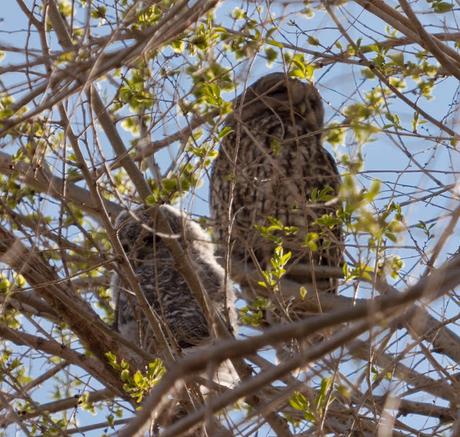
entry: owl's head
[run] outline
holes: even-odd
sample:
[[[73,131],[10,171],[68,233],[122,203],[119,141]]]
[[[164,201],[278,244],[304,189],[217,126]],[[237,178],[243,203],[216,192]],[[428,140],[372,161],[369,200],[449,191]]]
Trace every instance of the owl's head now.
[[[319,128],[323,127],[324,111],[320,95],[317,89],[311,84],[289,77],[284,73],[271,73],[259,79],[251,85],[239,96],[235,99],[234,106],[234,119],[244,121],[257,117],[262,114],[272,112],[280,115],[284,117],[289,117],[289,114],[294,114],[297,119],[305,119],[309,120],[311,124]]]

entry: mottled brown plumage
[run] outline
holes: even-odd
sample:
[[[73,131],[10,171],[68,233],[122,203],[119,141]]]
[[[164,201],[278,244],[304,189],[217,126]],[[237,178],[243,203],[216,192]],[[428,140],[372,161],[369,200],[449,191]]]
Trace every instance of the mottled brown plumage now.
[[[229,240],[232,255],[236,260],[252,263],[252,253],[263,268],[267,268],[277,242],[272,238],[264,238],[256,228],[270,223],[269,217],[275,218],[285,226],[293,226],[298,229],[294,236],[278,231],[272,235],[282,239],[284,248],[293,252],[292,262],[297,263],[296,273],[301,263],[307,268],[299,275],[288,270],[287,277],[302,283],[312,281],[311,266],[340,266],[342,258],[342,237],[340,226],[325,227],[314,222],[326,214],[334,216],[339,206],[336,196],[341,180],[333,157],[321,145],[324,111],[319,93],[313,85],[289,78],[284,73],[274,73],[263,77],[248,88],[236,99],[233,113],[225,124],[233,130],[223,140],[211,174],[211,208],[216,238],[224,248]],[[336,292],[337,282],[334,278],[320,278],[313,281],[319,291]],[[310,250],[303,243],[308,233],[312,239],[318,233],[317,250]]]
[[[170,342],[182,348],[187,348],[203,344],[210,340],[210,328],[203,310],[193,295],[186,280],[178,270],[175,261],[163,240],[169,236],[157,235],[154,221],[149,210],[142,208],[131,212],[122,212],[117,219],[118,235],[139,282],[140,287],[150,305],[164,325],[166,332],[170,337]],[[223,268],[215,261],[214,248],[209,237],[201,227],[180,211],[168,205],[159,206],[161,212],[168,221],[174,235],[170,236],[177,239],[189,257],[215,311],[222,317],[230,319],[229,326],[235,323],[233,304],[234,296],[230,286],[226,286]],[[145,317],[134,296],[125,282],[116,275],[114,279],[114,287],[117,292],[117,316],[118,329],[123,336],[152,353],[156,352],[157,343]]]

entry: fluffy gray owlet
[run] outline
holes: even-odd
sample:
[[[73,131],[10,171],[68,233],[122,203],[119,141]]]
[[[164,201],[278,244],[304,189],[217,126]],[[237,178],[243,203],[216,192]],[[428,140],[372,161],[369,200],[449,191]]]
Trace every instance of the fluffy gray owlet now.
[[[149,303],[164,325],[171,338],[181,349],[203,344],[210,339],[210,329],[203,311],[198,302],[194,297],[186,281],[176,268],[174,260],[161,237],[156,235],[154,221],[148,209],[136,209],[132,214],[123,211],[115,221],[119,231],[119,237],[137,277],[141,288]],[[194,268],[216,311],[233,326],[235,321],[234,305],[234,296],[231,287],[225,287],[224,272],[215,260],[212,243],[204,230],[184,214],[170,206],[164,205],[159,208],[167,219],[174,234],[192,261]],[[117,277],[114,289],[118,288],[117,318],[118,330],[123,336],[146,350],[155,353],[155,338],[137,302],[136,297],[124,291],[126,284]]]
[[[275,247],[281,239],[284,249],[292,251],[292,260],[298,263],[296,273],[287,271],[286,277],[301,283],[312,281],[311,273],[302,273],[301,265],[338,267],[342,260],[342,236],[340,227],[336,225],[329,227],[315,223],[317,219],[327,214],[333,217],[340,204],[335,198],[340,184],[340,177],[333,157],[322,147],[323,107],[319,93],[313,85],[289,78],[283,73],[274,73],[262,77],[244,91],[235,101],[233,113],[225,124],[232,130],[222,141],[218,157],[214,162],[211,175],[211,207],[217,239],[222,244],[229,240],[233,259],[251,263],[253,253],[263,269],[268,267]],[[298,229],[295,234],[278,230],[265,238],[257,228],[276,222]],[[314,281],[318,290],[336,293],[337,279],[322,277]],[[312,250],[304,243],[306,238],[310,238]]]

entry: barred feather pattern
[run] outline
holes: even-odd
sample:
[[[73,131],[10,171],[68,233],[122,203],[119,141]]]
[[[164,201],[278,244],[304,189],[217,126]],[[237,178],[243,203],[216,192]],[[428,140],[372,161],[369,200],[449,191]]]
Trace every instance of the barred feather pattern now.
[[[215,311],[228,321],[230,329],[235,326],[234,297],[231,285],[225,286],[224,269],[215,261],[213,245],[207,233],[196,223],[180,211],[168,205],[161,205],[160,210],[169,222],[173,235],[169,236],[160,235],[155,232],[154,221],[148,209],[138,209],[132,212],[122,212],[116,220],[119,237],[139,282],[140,287],[150,305],[163,323],[172,341],[182,349],[203,344],[210,340],[210,329],[203,310],[193,295],[185,279],[177,269],[173,258],[162,238],[177,238],[183,248],[187,253]],[[155,353],[156,348],[154,335],[134,295],[130,294],[127,284],[117,275],[114,281],[118,290],[117,305],[117,323],[119,332],[125,337],[146,350]]]
[[[300,275],[287,272],[287,277],[298,282],[311,281],[311,272],[315,266],[339,266],[342,261],[342,233],[339,225],[325,226],[314,222],[326,214],[334,215],[340,205],[336,197],[340,183],[340,177],[333,157],[322,145],[322,133],[324,112],[320,95],[315,87],[295,79],[288,78],[282,73],[273,73],[258,80],[236,99],[233,113],[225,124],[232,130],[222,141],[220,151],[212,167],[210,184],[211,208],[216,238],[223,247],[228,240],[233,258],[251,265],[254,254],[262,268],[267,268],[277,241],[261,235],[257,227],[269,225],[268,216],[277,219],[285,226],[298,228],[294,235],[287,235],[284,231],[273,236],[282,239],[284,250],[291,250],[295,263],[313,266]],[[315,282],[320,291],[337,292],[337,281],[333,278]],[[317,250],[310,250],[303,244],[307,233],[318,233]]]

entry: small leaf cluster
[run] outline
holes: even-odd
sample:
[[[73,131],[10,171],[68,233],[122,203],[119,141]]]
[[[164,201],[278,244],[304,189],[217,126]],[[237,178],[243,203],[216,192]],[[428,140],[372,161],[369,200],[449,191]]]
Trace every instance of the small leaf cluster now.
[[[288,70],[289,76],[303,80],[312,81],[314,74],[316,68],[314,64],[306,60],[305,55],[297,53],[292,55],[288,53],[284,53],[284,61],[288,66]]]
[[[263,281],[259,281],[258,284],[263,287],[267,288],[271,288],[276,292],[279,281],[285,275],[286,271],[285,267],[291,258],[292,254],[289,250],[285,253],[281,244],[275,247],[273,255],[270,260],[271,268],[268,270],[262,271]]]
[[[213,13],[209,13],[204,20],[196,25],[192,33],[188,39],[188,44],[187,45],[190,55],[200,55],[200,51],[203,54],[217,45],[221,38],[221,29],[215,25]]]
[[[163,0],[145,7],[140,8],[137,12],[137,18],[130,27],[133,31],[141,32],[150,29],[164,16],[168,9],[175,3],[171,0]],[[131,15],[132,11],[132,6],[126,9],[124,13],[125,17],[127,14]],[[121,4],[122,2],[126,7],[128,4],[127,0],[122,0]]]
[[[9,349],[4,349],[0,356],[0,380],[4,381],[4,380],[8,378],[12,378],[15,384],[25,385],[33,379],[27,375],[27,368],[23,366],[21,359],[12,357],[12,353]]]
[[[193,83],[192,92],[196,100],[192,103],[182,103],[182,111],[185,113],[192,109],[201,109],[204,113],[207,110],[219,109],[221,116],[230,113],[232,109],[231,103],[222,98],[221,92],[232,91],[235,85],[233,81],[230,69],[224,67],[218,62],[214,60],[206,62],[204,66],[202,59],[198,63],[190,65],[187,69],[187,73],[191,76]]]
[[[263,238],[273,242],[278,245],[281,245],[283,241],[282,236],[290,236],[294,235],[298,232],[298,228],[294,226],[286,226],[277,218],[272,216],[268,216],[265,220],[269,223],[264,226],[259,225],[255,225],[255,228],[260,234]]]
[[[316,252],[318,249],[318,240],[320,239],[320,235],[316,232],[309,232],[304,236],[303,247],[309,248],[312,252]]]
[[[425,222],[420,220],[416,225],[415,223],[415,227],[422,230],[425,235],[427,239],[427,242],[435,237],[432,231],[436,224],[434,223],[429,224]]]
[[[0,97],[0,121],[3,120],[9,119],[15,112],[13,108],[12,107],[15,99],[7,94],[1,94]]]
[[[162,361],[158,358],[148,364],[143,374],[139,369],[133,373],[132,373],[127,362],[123,359],[119,362],[117,361],[117,357],[109,351],[106,355],[111,366],[120,373],[120,377],[123,382],[123,388],[137,403],[141,403],[146,394],[160,381],[166,370]]]
[[[204,168],[202,169],[209,167],[214,159],[218,156],[218,152],[215,147],[215,141],[210,141],[195,145],[189,145],[186,150],[194,157],[198,158],[198,162],[199,167]],[[219,138],[221,138],[219,134]]]
[[[427,0],[427,3],[430,4],[430,5],[434,12],[441,13],[445,13],[453,10],[453,4],[440,0]]]
[[[384,373],[374,366],[371,366],[372,380],[372,381],[376,381],[379,379],[383,378],[388,381],[392,381],[392,380],[394,376],[393,371],[389,370]]]
[[[343,202],[343,208],[340,214],[341,218],[351,232],[358,233],[366,233],[370,234],[369,244],[371,248],[376,246],[382,239],[387,238],[393,242],[397,242],[397,234],[405,230],[404,221],[400,206],[393,202],[387,205],[383,212],[376,214],[368,208],[369,204],[375,200],[380,191],[381,185],[380,180],[374,180],[368,190],[358,190],[355,178],[350,174],[344,176],[340,191],[340,196]]]
[[[372,281],[372,277],[374,273],[374,269],[370,266],[364,262],[358,261],[351,268],[348,264],[344,263],[342,269],[344,277],[345,282],[357,279],[363,279],[368,281]]]
[[[15,291],[19,290],[25,286],[26,282],[23,276],[17,273],[12,273],[12,277],[8,277],[5,273],[0,273],[0,293],[4,298],[2,311],[0,313],[0,321],[6,326],[13,329],[18,329],[22,326],[18,319],[21,317],[21,312],[8,305],[8,299],[13,296]]]
[[[333,402],[336,398],[330,393],[333,389],[333,381],[332,377],[326,377],[321,380],[319,390],[314,401],[310,402],[301,392],[295,391],[289,402],[290,406],[296,410],[302,412],[305,419],[310,422],[316,423],[318,417],[321,417],[326,409],[329,403]]]
[[[36,198],[36,193],[33,189],[29,187],[19,183],[15,179],[20,175],[17,173],[12,171],[11,177],[7,178],[0,176],[0,189],[2,192],[2,200],[9,208],[14,209],[20,204],[24,202],[33,202]]]
[[[405,264],[401,257],[397,255],[392,255],[384,259],[379,261],[377,268],[378,268],[377,273],[381,276],[390,275],[391,279],[396,279],[399,277],[399,273]]]
[[[122,86],[119,89],[117,99],[114,108],[116,110],[126,105],[135,113],[139,113],[152,107],[155,101],[153,94],[148,88],[146,83],[148,77],[151,77],[151,73],[147,67],[140,67],[131,69],[129,78],[124,78]],[[125,127],[131,127],[129,126],[124,126]]]
[[[164,203],[173,203],[190,190],[197,187],[201,182],[200,171],[191,163],[181,164],[177,173],[176,174],[163,178],[159,182],[150,178],[148,181],[152,191],[146,200],[148,205],[156,205]]]
[[[346,132],[346,128],[337,123],[330,123],[327,127],[327,129],[325,133],[324,140],[330,144],[335,147],[345,144]]]
[[[357,143],[360,145],[372,141],[372,136],[381,130],[371,122],[372,117],[382,112],[382,109],[385,103],[384,92],[379,88],[375,88],[364,95],[363,101],[358,103],[354,103],[348,106],[343,110]]]
[[[265,314],[266,310],[270,309],[272,305],[268,299],[261,297],[257,297],[254,301],[240,309],[239,312],[241,323],[244,325],[255,327],[255,328],[260,327],[265,319]]]
[[[220,40],[224,43],[223,47],[224,51],[228,52],[233,54],[236,60],[244,59],[253,57],[258,52],[265,42],[266,40],[276,29],[268,29],[264,37],[263,32],[262,34],[263,29],[259,29],[259,23],[255,20],[248,16],[247,12],[238,7],[233,10],[232,19],[242,22],[238,32],[230,32],[225,29],[220,29]]]
[[[15,98],[5,92],[1,92],[0,95],[0,128],[6,127],[2,121],[7,121],[15,115],[18,116],[22,115],[26,113],[28,109],[25,105],[19,108],[14,108]],[[31,123],[29,120],[16,126],[10,129],[8,133],[12,136],[15,137],[19,136],[21,133],[26,134],[30,131],[31,124],[33,127],[36,122]]]
[[[435,63],[430,62],[430,57],[426,51],[420,50],[414,54],[415,59],[406,59],[403,52],[392,50],[388,47],[377,43],[366,46],[361,49],[363,53],[370,52],[376,54],[372,59],[372,64],[377,67],[381,73],[388,77],[389,83],[396,88],[401,91],[406,87],[405,78],[412,78],[416,83],[421,95],[427,98],[431,98],[431,92],[435,84],[435,78],[439,71],[439,65]],[[364,77],[371,79],[375,78],[376,76],[372,68],[365,68],[362,72]]]

